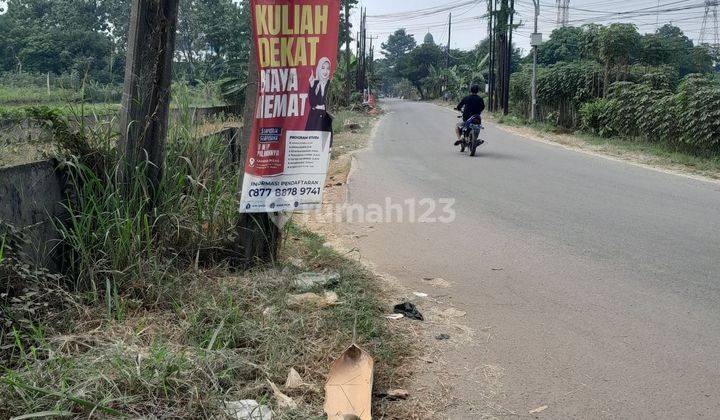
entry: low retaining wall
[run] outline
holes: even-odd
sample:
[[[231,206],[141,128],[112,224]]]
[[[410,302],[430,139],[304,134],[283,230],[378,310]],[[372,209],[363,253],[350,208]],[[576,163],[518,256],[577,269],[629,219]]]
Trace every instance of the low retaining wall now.
[[[25,252],[36,266],[56,270],[59,266],[56,260],[55,250],[60,243],[60,237],[52,222],[58,220],[66,220],[66,214],[63,205],[65,201],[65,182],[63,174],[57,170],[58,162],[54,160],[42,161],[4,168],[0,168],[0,222],[6,222],[21,230],[27,240]],[[227,163],[240,169],[240,139],[242,128],[230,127],[204,137],[200,141],[209,137],[219,136],[227,142],[228,148]]]
[[[65,212],[62,205],[64,194],[64,179],[56,169],[58,163],[54,160],[48,160],[0,169],[0,220],[9,223],[22,231],[24,237],[27,241],[25,252],[37,266],[53,269],[57,267],[54,250],[60,244],[60,237],[53,225],[53,220],[64,220]]]

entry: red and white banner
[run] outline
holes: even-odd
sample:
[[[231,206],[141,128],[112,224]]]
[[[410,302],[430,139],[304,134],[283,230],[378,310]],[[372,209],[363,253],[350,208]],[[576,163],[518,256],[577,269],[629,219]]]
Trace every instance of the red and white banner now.
[[[321,206],[332,142],[332,118],[328,112],[326,101],[337,62],[340,0],[251,0],[253,34],[255,50],[258,59],[259,85],[256,110],[245,168],[240,211],[247,213],[292,211],[316,209]]]

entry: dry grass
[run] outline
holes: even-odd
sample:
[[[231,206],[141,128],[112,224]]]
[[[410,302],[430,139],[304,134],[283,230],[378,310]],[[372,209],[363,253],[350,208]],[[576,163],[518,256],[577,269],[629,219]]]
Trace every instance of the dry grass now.
[[[58,290],[50,294],[43,274],[28,273],[30,288],[7,285],[0,269],[0,419],[29,414],[82,418],[115,415],[155,418],[223,418],[223,402],[250,399],[272,406],[279,419],[322,418],[323,386],[330,363],[351,343],[355,326],[358,343],[376,358],[376,390],[402,387],[413,366],[408,361],[415,347],[406,330],[384,319],[391,306],[383,298],[380,281],[361,266],[324,245],[326,239],[291,225],[286,232],[280,263],[244,274],[233,270],[225,257],[196,259],[201,247],[218,248],[230,230],[226,225],[236,212],[234,205],[235,184],[224,179],[225,173],[216,167],[225,150],[218,141],[198,142],[199,133],[188,124],[173,128],[171,133],[180,142],[169,147],[169,184],[165,190],[167,205],[151,231],[131,213],[115,215],[117,209],[133,208],[127,203],[113,201],[117,196],[110,184],[92,191],[81,191],[87,203],[76,211],[73,229],[65,231],[79,259],[75,265],[77,278],[58,280]],[[324,309],[287,306],[286,295],[297,292],[292,282],[295,275],[304,271],[338,272],[340,280],[327,287],[338,294],[342,304]],[[297,370],[309,386],[299,391],[283,390],[299,404],[297,411],[277,408],[268,380],[282,386],[291,367]],[[376,418],[420,419],[407,404],[375,399]],[[188,184],[178,162],[193,162],[192,179],[203,185]],[[364,132],[369,131],[369,117],[359,115]],[[354,140],[357,133],[341,132],[339,136]],[[73,288],[68,288],[68,280],[77,282]]]
[[[107,319],[101,307],[83,307],[68,313],[70,325],[64,332],[44,330],[32,348],[18,349],[22,354],[13,366],[4,366],[5,373],[0,377],[0,418],[39,412],[71,413],[79,418],[102,413],[121,413],[128,416],[196,418],[222,415],[222,401],[252,399],[274,405],[267,379],[282,385],[290,368],[295,368],[311,386],[299,392],[286,391],[300,404],[298,410],[284,412],[275,407],[278,418],[301,419],[322,417],[323,387],[329,364],[352,340],[353,323],[356,317],[358,342],[376,358],[376,388],[381,390],[400,386],[410,372],[402,370],[405,359],[411,356],[412,348],[401,331],[391,331],[383,315],[388,309],[380,298],[381,293],[375,278],[361,267],[323,246],[323,238],[291,227],[284,248],[285,258],[303,262],[302,267],[286,264],[243,274],[233,274],[224,268],[194,273],[167,309],[140,307],[129,312],[122,321]],[[332,288],[344,303],[328,309],[292,308],[285,304],[286,295],[293,292],[292,277],[303,270],[339,272],[341,278]],[[399,404],[377,401],[376,411],[381,418],[412,418],[393,414]]]

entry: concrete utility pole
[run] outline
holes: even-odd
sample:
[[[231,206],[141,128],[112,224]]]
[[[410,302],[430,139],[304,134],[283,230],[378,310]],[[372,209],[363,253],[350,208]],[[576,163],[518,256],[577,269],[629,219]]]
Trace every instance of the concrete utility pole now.
[[[345,44],[346,52],[345,57],[346,75],[345,98],[349,104],[351,93],[351,82],[350,78],[351,74],[350,65],[351,61],[350,42],[351,38],[350,33],[350,21],[349,17],[350,11],[350,7],[348,2],[346,2],[344,11],[345,15],[345,25],[346,35]]]
[[[169,113],[171,78],[179,0],[133,0],[130,20],[127,55],[120,121],[121,134],[118,148],[123,151],[125,160],[122,176],[125,183],[130,184],[135,177],[139,176],[138,171],[142,169],[149,182],[153,197],[157,192],[162,176]]]
[[[488,26],[489,48],[488,84],[488,93],[489,111],[495,111],[496,102],[495,99],[495,42],[494,19],[494,0],[488,0]]]
[[[538,19],[540,11],[540,5],[539,0],[533,0],[535,9],[534,18],[534,30],[531,39],[531,43],[533,50],[533,61],[531,87],[531,121],[536,121],[537,90],[537,59],[538,47],[541,42],[541,36],[538,32]]]
[[[507,39],[507,47],[505,61],[504,83],[503,90],[503,111],[504,115],[509,115],[509,93],[511,69],[513,46],[512,44],[514,19],[514,0],[510,0],[509,13],[509,23],[507,27],[508,34]]]
[[[446,59],[446,68],[450,68],[450,59],[451,39],[452,17],[452,13],[449,13],[448,28],[448,39],[446,53],[447,54]]]

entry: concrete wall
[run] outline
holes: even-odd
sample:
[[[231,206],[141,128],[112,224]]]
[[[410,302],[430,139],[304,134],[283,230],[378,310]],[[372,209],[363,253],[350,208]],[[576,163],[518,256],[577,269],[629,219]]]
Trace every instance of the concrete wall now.
[[[53,225],[53,219],[63,219],[65,213],[62,206],[64,183],[61,175],[55,170],[56,162],[52,160],[44,161],[0,169],[0,221],[4,221],[22,230],[28,244],[25,251],[33,260],[36,265],[53,269],[57,267],[54,260],[55,255],[53,251],[59,243],[59,236]]]
[[[28,246],[25,251],[37,265],[51,269],[57,269],[55,249],[60,242],[59,235],[53,225],[54,220],[65,220],[66,215],[63,208],[65,184],[61,173],[55,169],[58,162],[52,160],[37,162],[4,168],[0,168],[0,220],[23,230],[28,241]],[[239,169],[243,166],[239,161],[241,128],[230,127],[208,136],[220,136],[228,145],[227,163]]]

